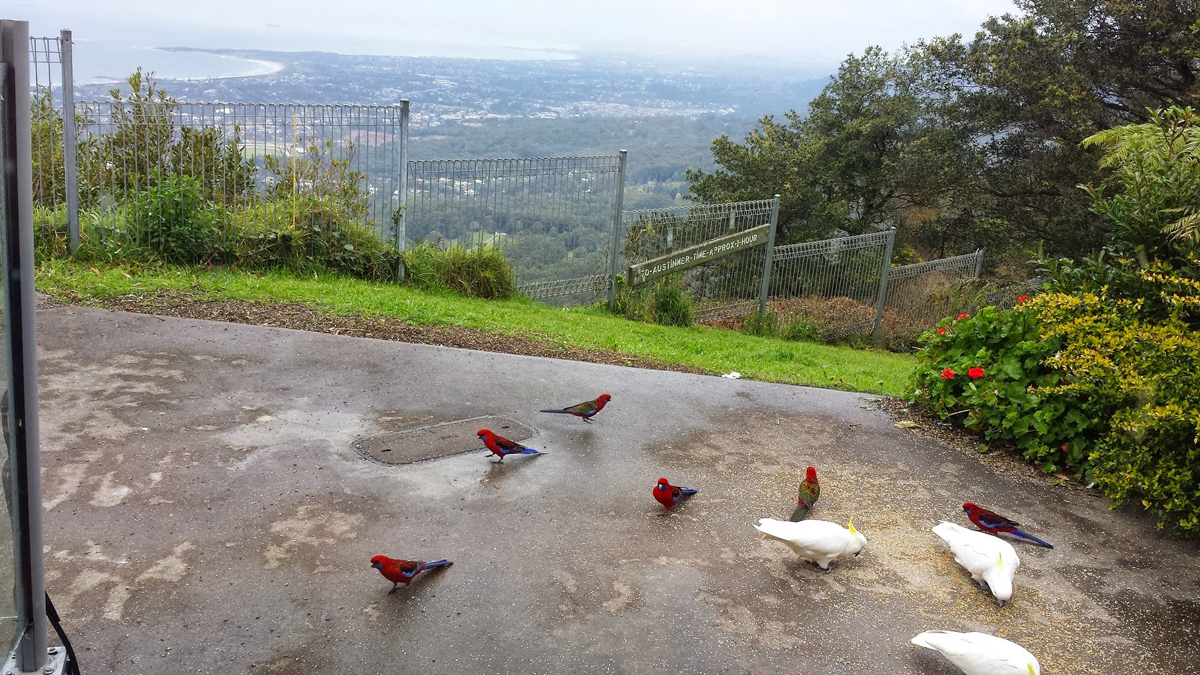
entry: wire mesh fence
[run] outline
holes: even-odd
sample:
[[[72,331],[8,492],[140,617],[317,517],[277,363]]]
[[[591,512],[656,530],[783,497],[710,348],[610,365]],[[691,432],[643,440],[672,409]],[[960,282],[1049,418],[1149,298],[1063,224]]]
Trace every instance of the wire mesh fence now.
[[[782,326],[790,326],[790,331],[828,341],[839,340],[853,335],[871,332],[874,325],[880,280],[892,231],[874,233],[787,245],[776,248],[772,265],[769,306]]]
[[[982,262],[983,250],[969,254],[895,267],[889,270],[886,296],[884,300],[884,330],[893,346],[911,347],[916,344],[917,337],[945,317],[967,311],[981,302],[962,282],[978,278]]]
[[[758,310],[770,226],[775,209],[772,199],[722,204],[701,204],[663,209],[625,211],[622,215],[622,240],[617,268],[627,270],[626,278],[635,284],[639,273],[630,268],[662,259],[662,270],[655,272],[654,264],[641,270],[643,276],[669,274],[674,264],[679,264],[678,281],[695,303],[695,321],[704,323],[747,314]],[[689,251],[701,252],[712,261],[685,267],[690,261],[678,263],[679,258],[671,255]],[[717,241],[717,249],[727,245],[729,252],[718,250],[715,256],[698,246]]]
[[[284,242],[292,247],[339,245],[352,248],[367,235],[394,242],[402,179],[403,128],[408,105],[388,106],[209,103],[113,99],[75,103],[79,124],[73,144],[77,159],[77,191],[85,238],[111,245],[130,245],[162,250],[174,245],[162,238],[188,239],[203,230],[215,250],[238,248],[240,253],[253,254],[255,247]],[[52,197],[38,202],[39,210],[57,215],[59,201]]]
[[[562,304],[591,301],[608,288],[614,220],[619,211],[623,184],[624,154],[611,156],[409,161],[407,173],[407,191],[401,224],[409,249],[461,249],[482,256],[490,251],[501,251],[516,275],[518,290],[528,297]]]

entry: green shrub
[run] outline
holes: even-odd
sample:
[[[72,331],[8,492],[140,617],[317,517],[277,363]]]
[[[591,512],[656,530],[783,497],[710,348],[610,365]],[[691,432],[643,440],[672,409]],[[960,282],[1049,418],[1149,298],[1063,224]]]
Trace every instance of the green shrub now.
[[[786,340],[816,342],[820,342],[822,338],[820,329],[801,315],[793,315],[788,318],[787,322],[780,326],[778,333],[779,337]]]
[[[384,281],[395,280],[398,271],[400,255],[393,246],[384,242],[369,228],[356,221],[333,198],[291,194],[280,198],[258,202],[231,214],[228,218],[237,225],[229,229],[229,261],[247,268],[266,269],[286,269],[300,272],[321,271],[337,272],[360,278]]]
[[[212,259],[218,234],[219,214],[208,208],[197,180],[187,176],[171,175],[157,184],[139,192],[131,212],[131,223],[147,247],[166,262],[188,264],[200,263]]]
[[[683,286],[682,281],[675,274],[654,286],[650,298],[650,315],[653,322],[661,325],[678,326],[689,326],[693,324],[694,310],[694,303],[691,296]]]
[[[69,253],[69,240],[65,205],[52,209],[35,205],[33,211],[34,223],[35,261],[39,264],[49,259],[66,257]]]
[[[762,315],[754,314],[747,316],[741,326],[741,331],[746,334],[761,337],[778,337],[780,333],[780,324],[778,315],[773,311],[769,309]]]
[[[1006,312],[985,307],[977,316],[943,320],[936,331],[925,333],[909,400],[923,403],[944,419],[955,419],[989,439],[1008,438],[1046,472],[1075,469],[1117,503],[1136,498],[1164,524],[1185,532],[1200,532],[1200,336],[1177,317],[1151,323],[1143,321],[1141,300],[1113,300],[1095,293],[1047,293]]]
[[[406,275],[406,282],[421,288],[438,290],[447,289],[470,296],[488,299],[505,299],[513,297],[516,293],[515,277],[501,250],[493,247],[455,247],[443,248],[433,242],[417,242],[403,252]]]
[[[684,286],[680,275],[675,274],[655,281],[632,287],[627,285],[622,277],[618,277],[617,299],[615,313],[628,319],[674,326],[692,326],[695,311],[694,302]]]

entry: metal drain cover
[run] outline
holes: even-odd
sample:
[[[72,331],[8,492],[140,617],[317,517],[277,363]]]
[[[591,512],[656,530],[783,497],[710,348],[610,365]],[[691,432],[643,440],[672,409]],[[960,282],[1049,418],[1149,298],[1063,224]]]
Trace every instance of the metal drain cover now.
[[[534,429],[510,418],[498,416],[483,416],[474,418],[418,427],[357,440],[351,445],[360,455],[377,462],[394,465],[409,464],[485,448],[477,435],[478,430],[486,428],[514,441],[520,442],[536,436]]]

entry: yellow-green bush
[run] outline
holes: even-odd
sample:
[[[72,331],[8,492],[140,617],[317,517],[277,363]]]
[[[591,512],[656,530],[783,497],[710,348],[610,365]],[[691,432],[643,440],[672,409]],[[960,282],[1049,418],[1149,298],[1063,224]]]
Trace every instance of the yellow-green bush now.
[[[1043,389],[1045,395],[1083,400],[1101,430],[1091,444],[1089,456],[1097,485],[1118,503],[1135,498],[1163,524],[1170,524],[1185,532],[1200,532],[1200,335],[1175,316],[1156,322],[1141,321],[1141,301],[1120,300],[1113,303],[1096,294],[1053,295],[1034,301],[1046,339],[1061,338],[1063,348],[1046,360],[1047,365],[1064,374],[1062,383]]]

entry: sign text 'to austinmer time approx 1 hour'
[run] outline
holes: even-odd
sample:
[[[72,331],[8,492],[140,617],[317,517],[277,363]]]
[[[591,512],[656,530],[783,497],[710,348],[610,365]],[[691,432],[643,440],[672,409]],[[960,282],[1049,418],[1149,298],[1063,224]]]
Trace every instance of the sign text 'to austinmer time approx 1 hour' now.
[[[768,224],[719,238],[647,261],[629,267],[629,280],[631,285],[636,285],[666,274],[683,270],[696,265],[706,263],[744,249],[766,244],[770,228]]]

